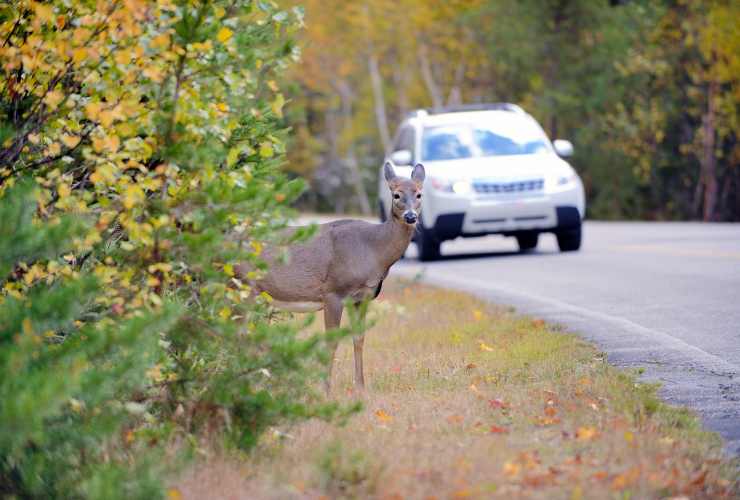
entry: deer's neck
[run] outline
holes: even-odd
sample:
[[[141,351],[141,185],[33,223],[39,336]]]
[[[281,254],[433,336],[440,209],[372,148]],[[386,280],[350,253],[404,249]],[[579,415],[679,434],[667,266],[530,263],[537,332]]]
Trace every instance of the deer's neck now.
[[[378,226],[378,236],[375,240],[376,251],[379,257],[379,261],[386,271],[397,261],[402,257],[408,246],[412,238],[415,228],[404,223],[391,216],[386,222]]]

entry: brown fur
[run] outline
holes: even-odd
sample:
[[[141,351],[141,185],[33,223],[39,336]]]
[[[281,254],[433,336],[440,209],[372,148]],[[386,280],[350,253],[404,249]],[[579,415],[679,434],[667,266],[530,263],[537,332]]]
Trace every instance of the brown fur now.
[[[382,281],[387,275],[391,266],[402,257],[413,235],[421,204],[420,196],[424,179],[424,167],[418,164],[414,169],[411,180],[397,177],[389,163],[385,165],[385,176],[392,194],[393,203],[390,220],[379,225],[357,220],[342,220],[320,225],[318,234],[308,242],[297,244],[289,249],[288,263],[273,265],[266,277],[256,283],[256,290],[267,292],[280,305],[290,310],[290,304],[315,304],[315,310],[324,310],[325,325],[327,329],[337,328],[341,322],[344,300],[349,299],[356,304],[364,300],[372,300],[376,296]],[[362,368],[362,349],[364,334],[355,337],[355,383],[360,387],[365,386]],[[414,223],[408,222],[405,216],[414,213]],[[275,262],[275,256],[266,254],[267,262]]]

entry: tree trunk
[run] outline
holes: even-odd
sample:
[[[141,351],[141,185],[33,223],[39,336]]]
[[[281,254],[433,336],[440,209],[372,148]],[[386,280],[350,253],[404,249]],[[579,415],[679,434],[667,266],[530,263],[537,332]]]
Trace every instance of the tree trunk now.
[[[709,84],[707,95],[707,108],[702,120],[703,124],[703,152],[701,162],[701,170],[704,189],[703,221],[711,221],[715,219],[715,211],[717,199],[718,189],[715,149],[716,124],[715,99],[718,88],[717,82],[713,80]]]
[[[458,105],[462,104],[462,95],[461,88],[463,83],[463,79],[465,74],[465,63],[461,60],[458,64],[456,68],[454,77],[453,84],[448,95],[447,104],[449,106],[454,105]]]
[[[354,148],[354,142],[350,141],[347,151],[345,164],[349,170],[350,178],[356,193],[357,199],[361,213],[368,215],[372,213],[370,204],[359,167]],[[334,85],[340,97],[342,113],[344,121],[344,127],[348,129],[352,127],[352,104],[354,97],[351,87],[345,80],[336,80]]]
[[[383,88],[383,83],[376,54],[371,51],[368,61],[368,67],[371,79],[374,102],[374,108],[377,126],[383,149],[386,155],[390,154],[392,145],[388,126]]]
[[[418,52],[418,56],[422,78],[429,92],[432,102],[433,109],[438,110],[442,108],[444,104],[442,92],[437,83],[435,82],[429,58],[427,46],[423,43],[421,43]]]
[[[404,72],[401,68],[401,64],[395,64],[393,70],[393,81],[396,89],[397,97],[397,105],[399,121],[405,117],[409,110],[408,95],[406,91],[406,80]]]

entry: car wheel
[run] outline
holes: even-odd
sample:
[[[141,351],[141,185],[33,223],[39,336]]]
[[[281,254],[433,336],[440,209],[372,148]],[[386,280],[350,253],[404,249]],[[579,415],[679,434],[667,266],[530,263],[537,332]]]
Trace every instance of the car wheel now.
[[[576,227],[571,229],[557,231],[556,236],[559,248],[561,252],[575,251],[579,250],[581,245],[582,235],[581,224]]]
[[[419,260],[424,261],[432,261],[438,259],[440,256],[440,247],[441,243],[436,239],[432,231],[425,229],[421,223],[417,227],[416,241],[419,255]]]
[[[536,248],[538,243],[539,233],[535,232],[526,232],[517,234],[516,237],[520,251],[523,252],[527,252],[532,250]]]
[[[386,222],[387,218],[382,200],[378,200],[379,218],[380,222],[382,223]]]

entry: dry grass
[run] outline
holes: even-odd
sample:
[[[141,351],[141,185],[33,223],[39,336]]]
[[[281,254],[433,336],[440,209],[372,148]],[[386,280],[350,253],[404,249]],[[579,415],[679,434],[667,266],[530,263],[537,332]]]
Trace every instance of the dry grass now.
[[[184,498],[389,498],[664,498],[668,497],[729,498],[738,495],[737,466],[722,457],[720,439],[702,431],[696,418],[684,410],[665,406],[655,397],[654,388],[636,384],[634,378],[609,366],[600,352],[572,335],[557,332],[541,321],[525,318],[462,294],[414,284],[392,282],[373,308],[379,321],[368,334],[365,347],[366,375],[370,382],[364,409],[343,427],[314,421],[273,433],[249,459],[219,456],[198,464],[175,485]],[[339,398],[353,398],[351,346],[340,347],[333,386]]]

